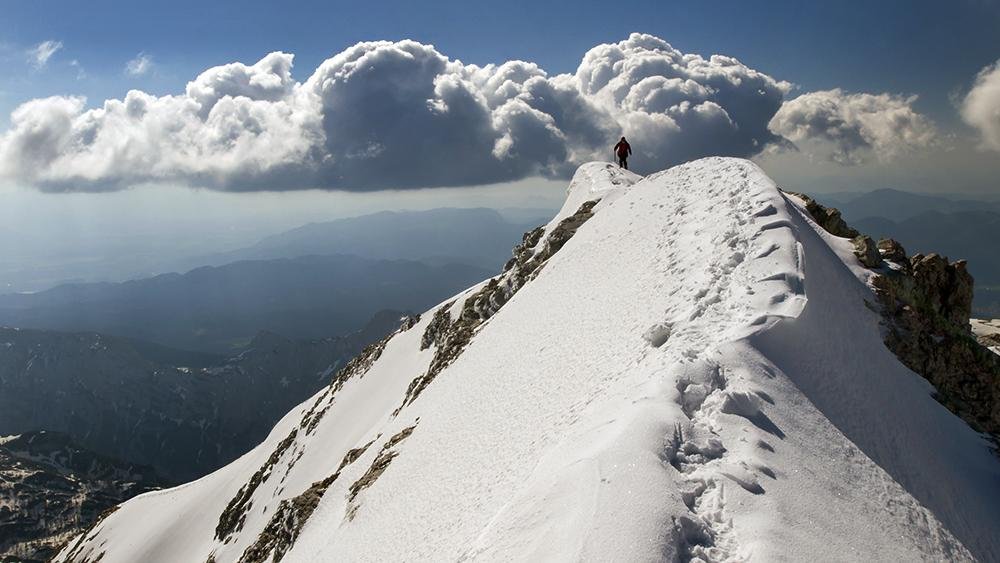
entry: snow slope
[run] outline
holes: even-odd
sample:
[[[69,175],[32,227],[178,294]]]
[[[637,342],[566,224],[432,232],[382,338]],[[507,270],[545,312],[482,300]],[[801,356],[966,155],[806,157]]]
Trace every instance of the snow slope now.
[[[820,231],[796,199],[786,196],[752,162],[711,157],[643,178],[599,162],[582,166],[570,186],[566,205],[536,242],[527,236],[519,264],[545,263],[519,278],[519,266],[429,311],[368,353],[330,387],[288,414],[260,446],[225,468],[187,485],[134,498],[66,548],[56,560],[147,561],[236,561],[283,555],[285,561],[485,560],[866,560],[1000,560],[1000,464],[983,439],[931,398],[932,387],[897,361],[883,344],[867,271],[858,265],[847,242]],[[584,221],[567,243],[551,255],[566,226]],[[583,204],[600,198],[591,219]]]

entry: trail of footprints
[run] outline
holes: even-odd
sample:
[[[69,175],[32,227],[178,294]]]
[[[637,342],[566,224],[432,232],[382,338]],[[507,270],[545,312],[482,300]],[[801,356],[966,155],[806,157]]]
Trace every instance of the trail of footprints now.
[[[745,288],[749,294],[754,282],[784,280],[792,293],[803,293],[802,280],[788,274],[750,281],[743,265],[749,254],[752,260],[765,258],[781,248],[774,242],[756,250],[750,249],[756,237],[767,230],[789,226],[787,221],[772,219],[777,212],[773,205],[751,201],[745,168],[734,181],[715,176],[712,196],[705,199],[717,202],[724,193],[732,211],[728,214],[732,223],[711,243],[718,251],[708,253],[713,261],[707,265],[708,285],[694,293],[691,309],[668,322],[655,325],[646,332],[645,339],[657,349],[670,340],[666,353],[679,356],[675,359],[678,402],[688,420],[675,426],[672,434],[666,438],[663,459],[680,474],[682,498],[690,513],[674,520],[675,543],[682,561],[741,561],[739,545],[725,507],[727,484],[736,484],[752,494],[765,494],[758,475],[775,480],[775,472],[763,464],[750,464],[729,453],[721,440],[719,413],[737,415],[772,436],[783,438],[784,434],[767,416],[760,406],[774,401],[762,392],[752,393],[731,388],[734,376],[712,359],[712,349],[724,339],[719,327],[763,323],[749,306],[736,310],[716,305],[739,302],[727,298],[733,291]],[[703,221],[694,202],[686,201],[678,206],[681,221]],[[691,274],[676,264],[669,270],[671,275],[682,276]],[[774,448],[767,441],[758,440],[759,450],[773,452]],[[680,231],[675,223],[667,233],[671,238]],[[679,197],[691,198],[687,190],[677,189]],[[771,300],[785,298],[785,292],[780,292]],[[673,261],[677,252],[671,251],[666,257]]]

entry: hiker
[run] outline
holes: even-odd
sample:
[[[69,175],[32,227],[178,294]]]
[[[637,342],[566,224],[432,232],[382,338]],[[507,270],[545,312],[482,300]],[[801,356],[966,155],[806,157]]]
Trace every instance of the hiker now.
[[[631,154],[631,148],[624,135],[615,146],[614,151],[616,155],[619,166],[628,170],[627,159]]]

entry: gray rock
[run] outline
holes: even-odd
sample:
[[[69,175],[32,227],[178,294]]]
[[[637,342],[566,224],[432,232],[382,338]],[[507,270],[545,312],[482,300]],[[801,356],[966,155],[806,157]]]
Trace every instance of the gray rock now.
[[[820,205],[812,198],[804,194],[793,192],[787,192],[803,200],[806,204],[806,208],[815,222],[826,231],[836,236],[853,239],[861,234],[858,231],[848,226],[843,219],[840,211],[835,208],[830,208]]]
[[[883,238],[878,241],[877,246],[879,252],[883,259],[899,264],[908,264],[908,260],[906,252],[902,245],[896,240],[887,238]]]
[[[854,249],[854,253],[862,264],[868,268],[872,269],[880,267],[883,262],[880,254],[873,239],[866,235],[859,235],[853,239]]]

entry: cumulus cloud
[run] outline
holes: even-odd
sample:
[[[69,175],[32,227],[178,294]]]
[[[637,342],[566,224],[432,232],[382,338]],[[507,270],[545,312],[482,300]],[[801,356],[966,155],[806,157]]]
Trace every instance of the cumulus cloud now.
[[[1000,60],[993,65],[987,66],[979,72],[972,88],[961,103],[960,109],[963,120],[968,124],[978,130],[981,135],[983,146],[988,149],[1000,151]]]
[[[707,59],[678,51],[662,40],[648,35],[632,35],[628,41],[597,47],[588,52],[576,74],[580,91],[614,114],[625,135],[634,140],[636,164],[645,170],[662,168],[671,164],[710,154],[751,156],[778,139],[766,126],[779,107],[791,85],[750,68],[731,57],[715,55]]]
[[[45,67],[52,56],[64,46],[61,41],[48,40],[40,43],[34,47],[28,50],[28,62],[36,69],[41,69]]]
[[[844,165],[861,164],[873,153],[879,160],[887,161],[918,148],[930,146],[937,137],[936,128],[928,118],[915,111],[912,106],[917,98],[887,94],[847,93],[839,89],[808,93],[786,102],[772,119],[769,126],[771,130],[796,143],[805,143],[815,147],[831,160]]]
[[[128,61],[125,67],[125,73],[131,76],[141,76],[146,74],[153,68],[153,61],[151,57],[144,53],[140,52],[136,57]]]
[[[780,138],[767,128],[790,86],[726,56],[703,57],[681,52],[659,38],[635,33],[622,42],[597,46],[586,54],[575,73],[552,76],[533,63],[521,61],[479,67],[446,57],[433,47],[412,41],[359,43],[325,61],[302,83],[292,78],[293,55],[276,51],[252,65],[236,63],[210,68],[191,81],[182,93],[160,97],[136,90],[89,110],[82,98],[58,97],[30,101],[13,112],[10,127],[0,138],[0,176],[47,190],[107,190],[147,182],[172,182],[231,190],[318,188],[354,190],[474,185],[514,180],[529,176],[566,177],[583,161],[611,158],[611,148],[620,134],[628,136],[635,151],[630,165],[644,173],[697,157],[712,155],[752,156]]]

